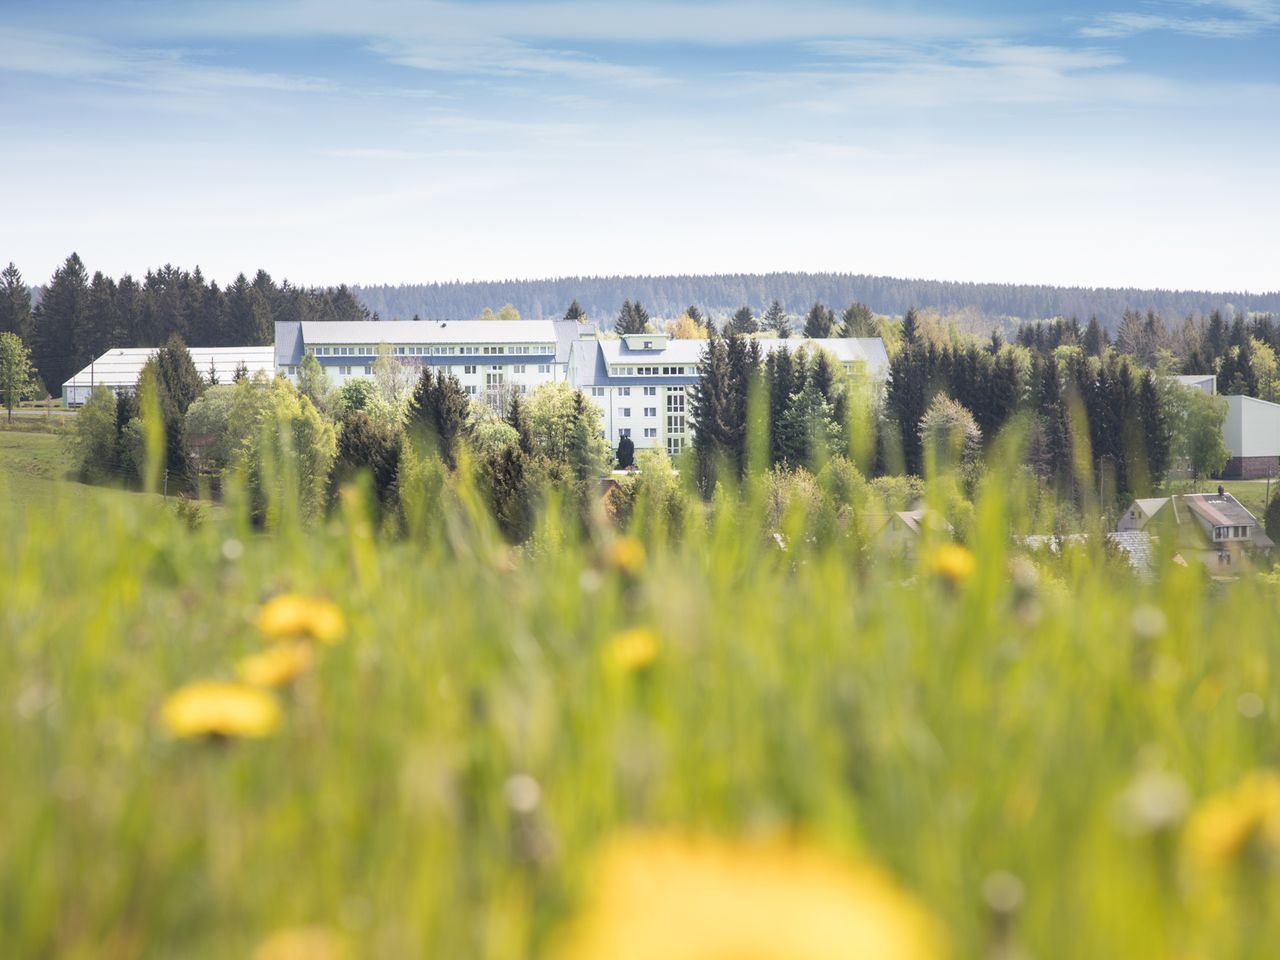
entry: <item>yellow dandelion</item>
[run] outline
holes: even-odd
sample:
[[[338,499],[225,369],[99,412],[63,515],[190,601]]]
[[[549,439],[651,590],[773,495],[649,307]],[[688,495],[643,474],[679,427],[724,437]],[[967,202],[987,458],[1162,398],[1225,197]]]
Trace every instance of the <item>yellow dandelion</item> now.
[[[645,627],[638,627],[623,631],[613,636],[608,642],[604,651],[607,664],[618,672],[629,673],[645,668],[655,661],[660,651],[660,641],[655,632]]]
[[[971,576],[976,564],[973,554],[966,548],[954,543],[946,543],[932,550],[925,558],[925,564],[927,569],[955,583],[963,582]]]
[[[310,669],[314,660],[313,648],[305,642],[293,641],[275,644],[266,651],[243,658],[237,665],[237,674],[243,682],[256,687],[274,688],[288,684]]]
[[[1267,770],[1251,772],[1235,786],[1208,798],[1195,811],[1188,824],[1185,838],[1186,848],[1191,859],[1201,867],[1212,868],[1227,865],[1249,847],[1280,856],[1280,774]]]
[[[644,565],[646,554],[643,544],[636,537],[624,536],[614,539],[608,546],[605,553],[605,560],[609,565],[629,574],[637,574]]]
[[[325,927],[298,927],[277,931],[261,943],[253,953],[253,960],[343,960],[351,955],[346,939]]]
[[[556,960],[713,960],[745,956],[757,960],[930,960],[943,954],[933,921],[914,900],[872,867],[844,865],[815,850],[799,847],[734,845],[712,840],[691,840],[673,836],[640,834],[621,839],[609,848],[600,861],[589,904],[553,954]]]
[[[167,730],[175,737],[215,736],[256,738],[270,735],[279,724],[280,712],[278,705],[271,695],[258,688],[236,683],[206,681],[193,683],[179,689],[167,698],[161,709],[161,719]]]
[[[341,639],[346,631],[345,619],[337,605],[325,599],[294,594],[285,594],[273,598],[261,608],[257,621],[258,630],[265,637],[271,639],[310,639],[326,643],[333,643]]]

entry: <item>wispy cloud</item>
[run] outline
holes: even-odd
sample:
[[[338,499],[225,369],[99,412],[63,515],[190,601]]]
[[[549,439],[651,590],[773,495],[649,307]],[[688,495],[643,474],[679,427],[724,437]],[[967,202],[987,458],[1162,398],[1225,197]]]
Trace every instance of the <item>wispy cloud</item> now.
[[[299,76],[204,64],[194,60],[187,50],[171,48],[124,48],[69,34],[0,27],[0,71],[141,87],[154,92],[179,93],[205,92],[218,89],[263,90],[290,92],[329,92],[335,88],[330,80],[312,76]]]
[[[1183,0],[1179,2],[1161,4],[1162,12],[1112,12],[1098,17],[1080,31],[1082,36],[1093,39],[1119,39],[1149,32],[1170,32],[1205,38],[1228,39],[1252,36],[1280,26],[1280,0]]]

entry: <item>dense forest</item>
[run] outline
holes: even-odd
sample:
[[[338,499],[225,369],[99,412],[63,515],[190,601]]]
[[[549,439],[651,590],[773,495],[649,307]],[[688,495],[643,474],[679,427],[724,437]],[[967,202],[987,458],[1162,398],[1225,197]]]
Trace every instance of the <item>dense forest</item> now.
[[[777,273],[704,276],[668,276],[568,277],[552,279],[438,283],[391,286],[352,286],[352,290],[369,310],[385,317],[471,318],[486,308],[510,302],[522,316],[535,319],[558,317],[575,298],[593,320],[612,318],[625,298],[639,299],[655,317],[678,317],[689,304],[696,304],[717,319],[725,319],[745,304],[762,314],[776,298],[792,315],[802,316],[815,301],[831,304],[864,303],[878,314],[900,316],[911,306],[947,314],[971,312],[984,321],[1041,319],[1097,316],[1104,329],[1115,331],[1126,311],[1154,311],[1168,318],[1223,311],[1280,312],[1280,292],[1261,294],[1066,287],[932,281],[831,273]]]
[[[46,285],[33,292],[12,262],[0,274],[0,332],[15,332],[30,348],[32,360],[46,389],[57,395],[62,383],[110,348],[159,346],[175,333],[188,345],[198,347],[262,345],[273,343],[275,320],[365,320],[371,316],[346,287],[313,290],[275,282],[265,270],[258,270],[250,280],[244,273],[224,288],[205,279],[198,267],[191,272],[168,265],[147,272],[140,281],[127,274],[117,281],[99,271],[90,274],[79,255],[71,254]]]

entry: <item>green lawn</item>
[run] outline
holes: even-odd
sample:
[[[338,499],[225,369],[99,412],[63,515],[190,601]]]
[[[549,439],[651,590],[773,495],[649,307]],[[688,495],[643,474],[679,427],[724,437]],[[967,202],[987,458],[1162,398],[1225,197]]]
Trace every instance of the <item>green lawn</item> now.
[[[72,475],[73,463],[68,446],[68,433],[64,430],[49,432],[28,427],[19,429],[0,429],[0,496],[23,508],[35,505],[47,510],[50,506],[77,508],[87,504],[100,504],[106,501],[148,499],[145,494],[80,483]]]

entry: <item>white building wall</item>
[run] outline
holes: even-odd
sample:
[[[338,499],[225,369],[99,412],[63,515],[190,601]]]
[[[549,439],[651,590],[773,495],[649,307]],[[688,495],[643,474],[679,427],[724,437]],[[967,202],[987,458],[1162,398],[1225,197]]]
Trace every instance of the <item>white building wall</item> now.
[[[1280,457],[1280,405],[1244,396],[1230,395],[1225,397],[1228,405],[1227,414],[1223,427],[1224,442],[1233,457]]]

